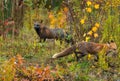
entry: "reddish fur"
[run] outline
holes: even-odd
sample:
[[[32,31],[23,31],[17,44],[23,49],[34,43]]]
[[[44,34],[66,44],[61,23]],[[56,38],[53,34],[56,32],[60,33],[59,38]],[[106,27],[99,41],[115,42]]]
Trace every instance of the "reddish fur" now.
[[[102,44],[91,42],[81,42],[77,44],[67,48],[61,52],[53,55],[53,58],[57,58],[66,56],[73,53],[73,51],[76,55],[78,61],[78,58],[80,58],[90,53],[91,54],[96,55],[101,51],[104,49],[106,53],[112,52],[111,51],[115,53],[117,48],[116,44],[113,42],[112,42],[109,44]],[[78,55],[79,53],[79,57]]]

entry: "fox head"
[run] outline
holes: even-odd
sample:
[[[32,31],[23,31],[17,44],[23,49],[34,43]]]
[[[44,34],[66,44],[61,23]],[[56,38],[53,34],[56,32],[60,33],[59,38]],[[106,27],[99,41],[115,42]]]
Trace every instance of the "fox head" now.
[[[108,44],[108,52],[111,52],[116,54],[117,52],[117,47],[116,43],[112,40],[109,42],[108,42],[107,46]]]
[[[34,28],[41,28],[39,29],[43,28],[43,20],[39,20],[38,22],[38,20],[34,20]]]

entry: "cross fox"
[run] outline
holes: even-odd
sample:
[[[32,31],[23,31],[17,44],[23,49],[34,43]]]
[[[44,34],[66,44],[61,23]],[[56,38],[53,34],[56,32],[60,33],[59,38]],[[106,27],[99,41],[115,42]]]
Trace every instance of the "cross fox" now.
[[[71,35],[66,32],[62,31],[64,30],[60,28],[57,28],[51,29],[47,27],[42,25],[42,22],[35,22],[34,24],[34,28],[36,32],[40,38],[40,42],[42,38],[44,42],[46,39],[59,39],[60,41],[64,40],[68,43],[69,43],[73,44],[74,42],[71,36]]]
[[[73,53],[74,52],[78,62],[79,58],[83,57],[89,54],[92,54],[96,56],[98,58],[96,60],[100,59],[98,57],[98,53],[103,50],[105,49],[105,53],[107,54],[111,52],[113,53],[117,53],[116,50],[117,50],[117,46],[115,42],[113,41],[110,42],[106,44],[103,44],[91,42],[80,42],[77,44],[72,45],[72,46],[67,48],[61,52],[55,54],[51,57],[55,59],[56,58],[63,57]]]

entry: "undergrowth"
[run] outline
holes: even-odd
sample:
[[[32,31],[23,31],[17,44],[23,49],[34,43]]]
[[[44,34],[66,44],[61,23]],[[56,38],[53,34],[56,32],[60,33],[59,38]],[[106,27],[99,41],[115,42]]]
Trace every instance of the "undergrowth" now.
[[[58,52],[71,45],[69,45],[64,42],[61,45],[59,40],[48,40],[45,42],[39,42],[39,39],[36,34],[32,29],[28,31],[28,28],[20,33],[20,35],[13,40],[9,37],[8,37],[4,40],[1,36],[0,39],[0,46],[1,44],[0,53],[0,80],[6,81],[10,81],[15,80],[13,81],[26,80],[31,81],[39,80],[39,81],[44,80],[48,80],[71,81],[97,81],[99,80],[104,81],[108,80],[111,81],[115,80],[119,80],[120,73],[119,64],[120,62],[118,57],[113,58],[109,57],[108,59],[111,59],[107,62],[103,62],[102,59],[98,61],[101,61],[99,62],[95,62],[94,59],[90,58],[87,58],[90,56],[87,56],[79,60],[81,61],[77,62],[74,54],[68,56],[63,58],[57,59],[55,60],[51,59],[52,55]],[[106,64],[104,64],[109,62],[111,65],[112,63],[112,67],[107,67],[107,70],[106,68]],[[91,57],[95,58],[92,56],[91,56]],[[44,73],[44,74],[41,73],[45,72]]]

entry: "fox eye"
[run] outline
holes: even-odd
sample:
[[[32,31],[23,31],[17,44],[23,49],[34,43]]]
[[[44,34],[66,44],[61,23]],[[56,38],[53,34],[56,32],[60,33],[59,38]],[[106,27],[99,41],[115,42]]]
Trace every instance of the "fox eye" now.
[[[115,48],[110,48],[113,50],[118,50]]]

